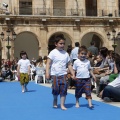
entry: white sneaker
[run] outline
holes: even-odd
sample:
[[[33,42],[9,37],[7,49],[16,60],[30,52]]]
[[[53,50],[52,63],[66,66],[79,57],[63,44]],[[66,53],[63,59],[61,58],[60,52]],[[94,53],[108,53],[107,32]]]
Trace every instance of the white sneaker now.
[[[22,90],[22,94],[23,93],[26,91]]]

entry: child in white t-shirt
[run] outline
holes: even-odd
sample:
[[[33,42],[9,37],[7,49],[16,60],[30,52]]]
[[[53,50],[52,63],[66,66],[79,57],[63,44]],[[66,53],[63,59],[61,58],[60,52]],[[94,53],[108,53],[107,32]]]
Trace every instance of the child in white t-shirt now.
[[[57,108],[57,98],[60,93],[61,104],[61,108],[62,110],[66,110],[67,109],[64,105],[67,93],[67,84],[66,80],[67,70],[67,66],[68,68],[69,69],[71,73],[73,78],[75,77],[74,74],[74,72],[70,62],[70,58],[67,52],[65,50],[64,52],[65,39],[63,35],[58,35],[60,36],[57,36],[55,40],[55,44],[56,48],[50,52],[50,54],[48,56],[46,67],[46,78],[49,79],[51,74],[51,76],[53,80],[52,88],[53,100],[54,98],[53,103],[53,107],[56,108]]]
[[[80,47],[78,53],[78,59],[74,62],[73,67],[73,68],[76,72],[76,77],[75,81],[76,83],[75,93],[76,101],[76,106],[77,108],[80,107],[79,103],[79,99],[82,95],[82,93],[85,93],[86,95],[86,99],[88,100],[89,108],[93,108],[93,106],[91,100],[92,99],[91,94],[91,86],[90,73],[94,79],[95,81],[96,79],[93,73],[92,74],[92,70],[90,70],[91,67],[90,62],[87,58],[86,60],[87,54],[87,49],[84,47]]]
[[[27,53],[25,51],[21,51],[20,54],[20,58],[22,58],[18,61],[17,74],[18,78],[20,78],[20,83],[22,87],[22,92],[25,93],[23,92],[27,91],[27,85],[29,82],[30,68],[30,64],[31,66],[29,59],[28,61]]]

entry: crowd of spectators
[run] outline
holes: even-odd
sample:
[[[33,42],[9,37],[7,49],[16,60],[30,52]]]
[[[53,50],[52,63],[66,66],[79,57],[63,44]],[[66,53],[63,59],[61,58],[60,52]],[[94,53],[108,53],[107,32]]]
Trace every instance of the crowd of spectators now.
[[[11,61],[8,59],[3,59],[1,60],[0,73],[0,79],[2,79],[2,81],[6,79],[11,80],[9,81],[15,80],[19,80],[19,78],[17,76],[17,68],[18,58],[15,58],[15,59]],[[31,61],[30,59],[31,65],[31,75],[30,80],[35,80],[35,76],[38,75],[39,75],[38,66],[42,71],[43,69],[43,73],[45,73],[45,67],[47,59],[47,56],[44,56],[43,59],[40,55],[39,57],[36,61],[34,57]],[[42,80],[40,81],[43,82]],[[44,78],[40,78],[42,79]]]
[[[16,79],[15,76],[16,78],[17,66],[18,59],[17,58],[15,59],[12,61],[11,61],[8,59],[4,60],[6,59],[2,59],[1,61],[0,74],[0,75],[3,79],[3,80],[7,78],[11,79],[9,80],[11,81]]]

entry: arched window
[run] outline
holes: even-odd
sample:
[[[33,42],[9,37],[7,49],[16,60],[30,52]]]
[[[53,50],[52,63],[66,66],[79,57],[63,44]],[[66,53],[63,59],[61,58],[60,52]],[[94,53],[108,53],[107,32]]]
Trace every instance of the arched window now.
[[[56,16],[65,16],[65,0],[53,0],[53,15]]]
[[[32,0],[19,0],[19,14],[22,15],[32,15]]]
[[[97,0],[86,0],[86,16],[97,16]]]

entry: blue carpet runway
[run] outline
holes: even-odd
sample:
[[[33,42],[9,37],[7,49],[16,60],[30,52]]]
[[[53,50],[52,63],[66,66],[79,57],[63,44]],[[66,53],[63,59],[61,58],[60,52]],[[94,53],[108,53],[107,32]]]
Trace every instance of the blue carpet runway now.
[[[51,88],[46,87],[34,84],[33,82],[30,82],[28,86],[29,91],[25,93],[22,93],[21,91],[21,87],[19,83],[20,82],[0,82],[0,120],[63,120],[89,120],[120,120],[120,108],[116,107],[103,103],[95,101],[93,101],[93,104],[95,108],[91,110],[88,108],[88,104],[86,99],[82,98],[80,99],[81,107],[79,108],[75,108],[75,99],[74,95],[70,94],[67,95],[66,104],[65,104],[68,109],[65,111],[61,110],[60,107],[60,100],[59,98],[58,105],[58,109],[56,109],[52,108],[52,100],[53,100],[51,92]]]

